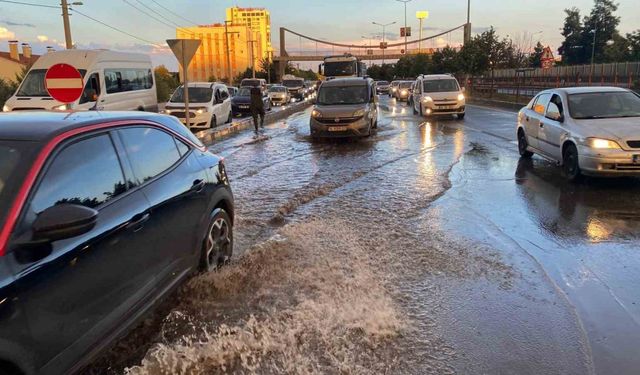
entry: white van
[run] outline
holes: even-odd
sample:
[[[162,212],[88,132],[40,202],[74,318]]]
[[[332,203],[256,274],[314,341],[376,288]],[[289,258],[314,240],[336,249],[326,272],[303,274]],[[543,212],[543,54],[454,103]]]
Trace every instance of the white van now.
[[[221,83],[198,82],[188,83],[189,103],[189,107],[190,129],[200,129],[213,128],[221,124],[231,123],[233,118],[230,95],[226,85]],[[184,85],[180,85],[166,104],[164,113],[170,115],[177,117],[182,123],[186,124],[186,118],[184,94]]]
[[[150,58],[146,55],[134,53],[125,53],[106,50],[66,50],[44,54],[38,59],[30,70],[14,95],[6,101],[3,112],[23,110],[106,110],[123,110],[158,111],[157,95]],[[53,64],[64,63],[74,66],[83,75],[84,85],[84,90],[80,99],[68,105],[57,101],[50,97],[45,87],[45,73]]]

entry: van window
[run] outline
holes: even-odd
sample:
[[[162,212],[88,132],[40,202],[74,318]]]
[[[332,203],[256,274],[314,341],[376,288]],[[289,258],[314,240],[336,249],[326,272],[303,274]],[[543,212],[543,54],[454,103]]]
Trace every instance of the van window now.
[[[153,86],[153,77],[150,69],[119,68],[117,69],[105,69],[105,80],[106,92],[109,94],[115,93],[151,89]]]
[[[81,104],[89,102],[93,102],[92,93],[94,93],[99,96],[100,94],[100,87],[99,74],[94,72],[87,80],[81,97],[78,104]]]
[[[24,79],[19,89],[16,94],[16,96],[21,97],[49,97],[48,93],[45,86],[45,79],[44,79],[47,69],[31,69],[28,73]],[[80,69],[79,71],[83,78],[86,73],[86,70]]]

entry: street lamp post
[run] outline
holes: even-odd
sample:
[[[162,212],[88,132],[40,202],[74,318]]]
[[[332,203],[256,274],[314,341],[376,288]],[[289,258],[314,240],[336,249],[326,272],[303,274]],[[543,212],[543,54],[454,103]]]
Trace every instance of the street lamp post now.
[[[361,38],[367,40],[369,47],[368,51],[367,49],[367,53],[368,55],[370,50],[372,54],[372,47],[371,38],[365,37],[366,36],[361,36]],[[373,56],[371,55],[369,56],[370,64],[372,64]]]
[[[411,0],[396,0],[396,1],[404,3],[404,20],[405,40],[405,53],[409,54],[408,53],[407,30],[407,3],[413,1]]]
[[[73,45],[70,26],[69,12],[69,8],[67,0],[61,0],[61,4],[63,20],[65,39],[66,49],[72,49]],[[79,6],[83,5],[83,3],[78,1],[79,2],[74,2],[70,5]]]
[[[419,53],[422,53],[421,47],[423,35],[422,33],[423,31],[423,20],[429,17],[429,12],[427,11],[418,11],[417,13],[416,11],[416,16],[419,20],[420,23],[419,28]]]
[[[375,22],[371,22],[375,25],[381,26],[383,28],[382,45],[382,57],[383,55],[382,62],[383,66],[385,62],[385,45],[384,47],[386,32],[386,27],[387,27],[397,23],[395,21],[387,24],[382,24]]]

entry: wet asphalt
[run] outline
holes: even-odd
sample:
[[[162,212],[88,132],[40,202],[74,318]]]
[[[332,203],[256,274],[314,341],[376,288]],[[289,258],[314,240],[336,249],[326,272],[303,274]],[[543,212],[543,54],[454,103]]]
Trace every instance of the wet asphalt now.
[[[395,296],[417,329],[405,350],[407,361],[401,372],[421,373],[425,364],[441,373],[486,374],[637,374],[640,368],[640,259],[637,243],[640,216],[637,179],[589,179],[577,185],[565,181],[559,168],[544,159],[519,160],[515,139],[516,113],[469,105],[464,122],[453,117],[426,120],[413,115],[407,105],[382,97],[380,101],[379,131],[371,137],[359,140],[311,142],[308,124],[310,109],[266,128],[268,139],[254,140],[248,132],[211,145],[210,150],[225,157],[234,190],[240,223],[236,232],[236,255],[270,236],[284,224],[312,218],[344,220],[371,238],[390,238],[399,244],[389,250],[402,252],[407,260],[395,276]],[[436,336],[444,348],[435,353],[426,344]],[[429,253],[433,249],[448,256],[432,262]],[[410,261],[416,257],[427,257],[426,264]]]

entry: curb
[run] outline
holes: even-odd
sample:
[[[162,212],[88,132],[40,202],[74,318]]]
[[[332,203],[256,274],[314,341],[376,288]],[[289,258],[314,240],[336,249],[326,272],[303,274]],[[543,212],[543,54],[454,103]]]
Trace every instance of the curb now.
[[[253,121],[252,117],[247,117],[238,121],[212,129],[204,130],[194,134],[205,144],[211,144],[216,140],[248,129],[253,128]],[[308,100],[303,102],[293,104],[282,110],[277,112],[268,112],[265,117],[265,124],[270,124],[287,117],[295,113],[302,111],[312,105],[312,101]]]

